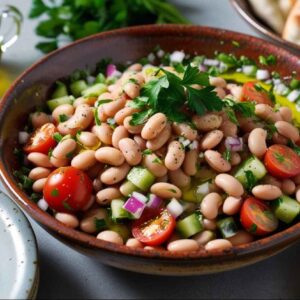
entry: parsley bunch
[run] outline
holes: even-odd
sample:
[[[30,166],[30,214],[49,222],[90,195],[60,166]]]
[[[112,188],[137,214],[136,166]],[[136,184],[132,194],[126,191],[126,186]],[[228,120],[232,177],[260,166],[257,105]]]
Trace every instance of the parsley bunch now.
[[[37,35],[44,37],[46,40],[37,44],[36,47],[44,53],[50,52],[58,48],[60,43],[65,40],[74,40],[82,38],[89,35],[104,31],[128,26],[144,24],[159,23],[165,23],[184,24],[189,23],[174,6],[166,2],[166,0],[70,0],[65,0],[61,1],[55,0],[50,0],[51,5],[47,5],[43,0],[33,0],[29,17],[33,19],[47,16],[38,25],[36,28]]]
[[[131,121],[132,125],[144,124],[149,117],[158,112],[164,113],[170,121],[177,122],[189,122],[189,115],[184,111],[184,107],[187,107],[191,111],[199,115],[202,115],[209,111],[221,111],[225,103],[217,96],[216,92],[213,91],[215,87],[209,85],[209,78],[207,73],[199,72],[199,69],[188,64],[183,74],[182,79],[173,73],[160,68],[157,73],[164,73],[161,77],[153,79],[143,86],[140,97],[135,98],[131,106],[141,109],[141,111],[133,114]],[[192,86],[195,84],[202,86],[202,89],[196,89]]]

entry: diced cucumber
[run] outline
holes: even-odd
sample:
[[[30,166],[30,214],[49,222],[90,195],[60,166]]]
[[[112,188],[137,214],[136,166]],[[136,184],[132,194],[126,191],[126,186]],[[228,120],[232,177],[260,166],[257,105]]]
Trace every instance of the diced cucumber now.
[[[193,188],[186,191],[183,191],[183,194],[182,199],[185,201],[189,202],[193,202],[197,203],[201,202],[204,197],[210,192],[210,188],[211,184],[209,181],[207,181]]]
[[[50,110],[52,111],[58,106],[64,104],[72,104],[75,99],[73,96],[65,96],[58,98],[49,100],[48,99],[47,104]]]
[[[128,240],[131,234],[129,229],[127,225],[121,224],[111,223],[110,225],[109,223],[108,229],[117,232],[123,239],[124,243]]]
[[[141,167],[133,167],[129,173],[128,172],[127,178],[131,183],[137,187],[142,191],[147,191],[154,182],[155,180],[155,176],[149,171],[145,168]]]
[[[177,223],[176,227],[178,231],[182,236],[183,238],[187,238],[196,234],[197,233],[201,232],[204,229],[201,221],[201,217],[199,213],[194,213],[192,214],[177,222]]]
[[[111,209],[112,219],[115,221],[117,221],[121,219],[130,219],[131,217],[128,211],[126,211],[123,207],[123,206],[125,203],[125,201],[120,199],[115,199],[111,201]]]
[[[120,193],[121,191],[122,195],[127,196],[131,195],[134,191],[140,191],[138,187],[134,185],[131,181],[127,181],[123,183],[120,187]]]
[[[70,84],[70,89],[72,93],[75,97],[80,97],[82,92],[88,88],[88,87],[87,83],[83,80],[80,80],[76,81]]]
[[[223,237],[224,238],[229,238],[235,235],[238,231],[237,225],[232,217],[228,217],[223,219],[222,219],[217,222],[217,226]]]
[[[258,181],[263,178],[266,174],[267,172],[265,167],[261,161],[257,158],[254,156],[252,156],[244,162],[244,163],[238,170],[235,175],[235,178],[239,181],[246,187],[247,183],[246,171],[251,171],[253,174],[255,178],[255,182],[254,183]]]
[[[96,83],[98,84],[95,84],[82,91],[81,95],[85,97],[90,96],[98,96],[107,91],[107,87],[106,85],[101,83]]]
[[[68,93],[67,88],[65,84],[59,81],[56,82],[56,87],[53,93],[52,94],[52,98],[54,99],[63,97],[68,95]]]
[[[282,195],[282,196],[275,200],[271,202],[271,206],[274,213],[277,218],[285,223],[289,224],[290,223],[299,215],[300,211],[300,205],[296,200],[289,197],[285,195]]]
[[[96,78],[95,81],[95,83],[105,83],[106,79],[107,78],[103,75],[105,74],[99,73]]]

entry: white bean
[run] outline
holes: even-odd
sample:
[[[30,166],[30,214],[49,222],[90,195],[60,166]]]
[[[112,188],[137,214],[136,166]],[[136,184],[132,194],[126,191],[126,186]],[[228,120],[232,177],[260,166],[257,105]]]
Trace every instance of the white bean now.
[[[79,223],[78,218],[74,215],[67,213],[56,213],[55,216],[56,219],[68,227],[73,228],[74,228],[78,227]]]
[[[191,177],[187,175],[179,168],[180,169],[178,169],[174,171],[169,171],[168,173],[168,177],[171,183],[175,185],[180,188],[185,188],[190,186],[191,181]]]
[[[219,172],[226,172],[230,171],[231,167],[231,165],[228,161],[224,159],[220,153],[214,150],[206,150],[204,154],[204,156],[208,164],[215,170]]]
[[[141,132],[141,135],[143,139],[148,140],[154,139],[154,138],[160,134],[160,133],[165,127],[167,123],[167,119],[164,113],[156,113],[148,119]]]
[[[159,182],[152,185],[150,189],[151,193],[155,194],[159,197],[168,199],[175,198],[180,198],[182,194],[181,190],[176,186],[172,184],[168,183]]]
[[[124,243],[123,239],[117,232],[109,230],[106,230],[101,232],[97,235],[97,239],[98,239],[113,243],[120,245],[123,245]]]
[[[63,140],[57,144],[57,145],[53,150],[51,155],[58,159],[65,159],[76,149],[77,145],[76,141],[73,139],[70,138]]]
[[[119,149],[119,142],[121,139],[129,137],[129,133],[128,132],[124,126],[117,126],[113,132],[112,137],[112,143],[113,147]]]
[[[36,180],[48,177],[48,176],[51,172],[52,171],[48,169],[43,167],[36,167],[34,168],[30,171],[30,172],[28,176],[29,178],[35,181]]]
[[[85,150],[74,157],[71,162],[71,165],[76,168],[82,170],[86,170],[96,164],[95,151],[91,150]]]
[[[279,121],[275,123],[275,126],[280,134],[289,139],[293,141],[293,142],[297,142],[299,139],[299,131],[296,127],[289,123],[285,121]]]
[[[143,248],[143,244],[138,240],[134,238],[129,238],[126,242],[126,246],[132,248]]]
[[[156,177],[161,177],[166,175],[168,170],[167,169],[164,165],[163,163],[155,153],[151,153],[151,154],[144,155],[143,162],[143,166],[144,166]]]
[[[108,187],[99,191],[96,196],[96,200],[99,205],[104,206],[109,205],[113,199],[117,199],[121,197],[122,197],[122,195],[117,187]]]
[[[283,179],[281,185],[281,189],[283,193],[283,194],[287,195],[291,195],[295,193],[296,189],[296,184],[290,179]]]
[[[123,164],[123,165],[116,167],[111,167],[107,169],[101,174],[100,179],[104,184],[108,185],[112,185],[117,183],[123,180],[127,175],[130,169],[130,166],[126,163]]]
[[[119,148],[125,158],[125,159],[129,165],[133,166],[137,165],[141,162],[142,158],[142,153],[140,148],[138,144],[132,139],[128,138],[124,138],[119,141]]]
[[[165,144],[169,139],[171,135],[171,127],[168,123],[165,127],[157,137],[151,140],[147,141],[146,146],[149,149],[153,151],[155,151],[159,149],[165,145]]]
[[[125,161],[125,159],[121,151],[115,148],[111,147],[100,147],[95,153],[95,158],[100,162],[104,164],[108,164],[114,166],[118,166],[122,165]]]
[[[266,153],[267,149],[266,141],[267,135],[267,131],[263,129],[259,128],[254,128],[250,133],[248,139],[248,146],[251,153],[258,157],[261,157]]]
[[[179,169],[183,163],[185,157],[185,153],[183,145],[179,142],[177,141],[172,141],[169,145],[168,147],[168,151],[165,158],[165,165],[169,170],[173,171]]]
[[[252,242],[254,239],[254,237],[249,233],[244,230],[239,230],[235,235],[229,238],[228,239],[234,247],[235,246],[246,244]]]
[[[242,203],[242,198],[238,197],[240,198],[230,196],[226,198],[223,204],[223,212],[227,215],[232,215],[237,214],[240,210]]]
[[[221,141],[223,138],[223,132],[219,130],[213,130],[205,134],[200,143],[202,150],[206,150],[215,148]]]
[[[241,183],[234,177],[228,174],[220,174],[216,176],[215,180],[215,184],[220,188],[225,191],[228,195],[235,197],[241,197],[244,193],[244,189]]]
[[[254,196],[263,200],[273,200],[279,198],[282,194],[282,193],[281,189],[274,185],[257,185],[251,191]]]
[[[108,124],[104,123],[100,124],[102,125],[96,126],[95,126],[92,128],[92,132],[98,137],[101,142],[107,145],[112,145],[112,140],[113,130]]]
[[[28,154],[27,159],[35,165],[39,167],[50,168],[54,167],[53,166],[50,161],[48,155],[42,153],[36,152],[32,152]]]
[[[232,248],[232,245],[230,241],[223,239],[216,239],[209,242],[205,245],[205,250],[207,250],[209,252],[220,251],[224,251],[228,250]]]
[[[202,116],[196,115],[193,116],[192,120],[198,130],[206,132],[209,131],[216,129],[217,129],[221,126],[222,122],[222,117],[218,115],[211,113],[207,113],[207,114]]]
[[[222,197],[217,193],[208,193],[203,199],[200,205],[200,209],[205,218],[210,219],[214,219],[216,218],[218,214],[218,210],[222,203]]]
[[[177,240],[169,243],[167,246],[167,250],[171,252],[190,252],[199,250],[199,246],[197,242],[193,240],[189,239],[180,239],[182,240]]]
[[[33,191],[37,193],[38,193],[42,192],[44,187],[47,180],[47,178],[42,178],[37,180],[33,183],[32,187]]]

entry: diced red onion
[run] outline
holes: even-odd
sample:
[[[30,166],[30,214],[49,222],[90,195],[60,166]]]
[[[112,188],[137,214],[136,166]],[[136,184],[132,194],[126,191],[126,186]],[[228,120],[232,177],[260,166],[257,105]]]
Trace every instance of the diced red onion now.
[[[226,149],[230,150],[231,151],[236,151],[236,152],[244,150],[243,149],[243,142],[242,138],[232,137],[227,137],[225,140],[225,145]]]
[[[203,64],[207,66],[217,66],[221,63],[217,60],[215,59],[206,59],[208,58],[204,59],[204,60]]]
[[[154,209],[156,209],[160,207],[162,203],[162,199],[155,195],[154,194],[150,194],[149,199],[149,200],[146,205],[147,205],[147,207]]]
[[[258,71],[257,69],[256,76],[257,80],[266,80],[270,78],[270,74],[268,70],[259,69]]]
[[[199,67],[198,66],[200,72],[206,72],[207,70],[207,66],[206,66],[202,64],[200,64]]]
[[[20,131],[18,137],[19,144],[26,144],[29,138],[29,134],[28,133],[24,131]]]
[[[121,74],[117,69],[116,65],[112,64],[109,64],[106,69],[106,76],[109,77],[120,77]]]
[[[184,210],[183,207],[177,199],[173,198],[169,203],[166,208],[174,218],[176,218],[182,214]]]
[[[37,202],[37,206],[44,211],[48,211],[47,210],[49,206],[48,204],[44,198],[42,198]]]
[[[138,199],[132,196],[125,202],[125,203],[123,206],[124,209],[128,211],[128,212],[132,214],[132,216],[136,219],[140,218],[146,206],[146,204]]]

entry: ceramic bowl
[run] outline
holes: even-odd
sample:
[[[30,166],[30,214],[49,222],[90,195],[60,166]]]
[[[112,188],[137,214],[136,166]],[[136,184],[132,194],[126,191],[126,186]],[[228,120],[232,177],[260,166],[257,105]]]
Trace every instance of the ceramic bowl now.
[[[0,251],[1,255],[0,266],[1,273],[0,280],[0,299],[35,299],[37,291],[39,279],[39,274],[37,248],[35,237],[32,229],[26,217],[13,201],[7,197],[4,193],[0,192]]]
[[[280,46],[299,54],[300,48],[300,46],[284,39],[278,34],[273,30],[262,20],[255,14],[248,1],[249,0],[231,0],[232,5],[243,18],[258,32],[262,34],[269,39]]]
[[[242,55],[255,59],[260,55],[266,55],[274,54],[278,61],[276,68],[284,77],[295,71],[300,71],[299,61],[298,57],[261,39],[220,29],[192,26],[168,25],[153,25],[147,26],[135,27],[99,34],[76,42],[47,56],[24,72],[14,83],[4,97],[0,105],[0,171],[1,178],[16,202],[43,227],[51,234],[73,248],[90,256],[96,257],[103,263],[120,268],[144,273],[172,275],[202,274],[222,271],[244,266],[274,255],[299,239],[300,235],[300,223],[273,235],[251,243],[233,248],[228,251],[217,251],[209,254],[203,250],[196,253],[172,253],[165,251],[146,251],[142,249],[133,249],[99,240],[94,237],[65,226],[50,215],[39,209],[18,186],[12,172],[17,166],[13,151],[17,144],[18,131],[22,129],[30,112],[45,101],[51,87],[57,79],[68,76],[76,69],[82,69],[87,66],[92,67],[101,59],[111,57],[115,63],[123,63],[129,61],[134,61],[148,54],[159,44],[165,51],[183,50],[187,53],[193,54],[197,53],[212,56],[216,50]],[[240,46],[236,47],[233,41],[237,41]]]

